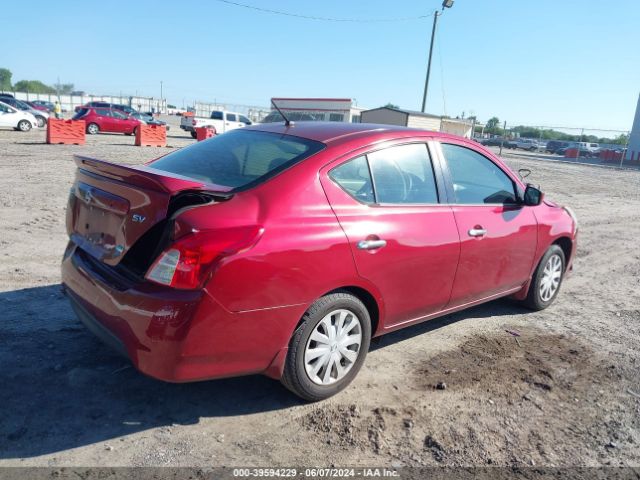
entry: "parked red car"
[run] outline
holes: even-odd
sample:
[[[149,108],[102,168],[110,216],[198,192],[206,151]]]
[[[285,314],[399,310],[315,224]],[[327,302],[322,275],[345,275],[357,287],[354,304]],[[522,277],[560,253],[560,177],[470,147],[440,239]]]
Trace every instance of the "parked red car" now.
[[[62,264],[63,285],[79,318],[88,328],[127,355],[141,372],[162,380],[181,382],[257,373],[276,378],[302,398],[316,401],[339,392],[355,377],[365,358],[372,337],[501,297],[511,296],[533,309],[544,309],[556,299],[564,274],[570,269],[576,251],[577,223],[572,211],[545,199],[539,190],[524,183],[488,150],[474,142],[443,133],[367,124],[301,122],[295,125],[265,124],[234,130],[169,154],[143,166],[131,167],[80,157],[65,219],[70,238]]]
[[[45,112],[49,112],[49,109],[45,106],[41,104],[29,101],[24,101],[27,105],[36,110],[42,111]]]
[[[86,124],[86,132],[89,134],[96,134],[100,132],[121,133],[131,135],[136,133],[136,129],[141,123],[139,120],[132,118],[118,110],[107,108],[83,107],[77,111],[72,120],[84,120]]]

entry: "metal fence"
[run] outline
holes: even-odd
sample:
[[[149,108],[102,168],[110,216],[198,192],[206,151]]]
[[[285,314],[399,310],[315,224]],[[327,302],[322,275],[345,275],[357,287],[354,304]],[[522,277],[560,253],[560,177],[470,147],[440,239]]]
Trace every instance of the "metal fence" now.
[[[485,125],[476,125],[475,130],[475,138],[483,143],[487,143],[505,150],[528,150],[533,153],[571,160],[595,164],[608,164],[622,166],[640,166],[640,154],[633,153],[630,143],[630,131],[588,127],[575,127],[544,125],[511,125],[507,122],[503,122],[499,125],[489,128]]]
[[[246,115],[252,122],[260,122],[272,111],[266,107],[237,104],[218,103],[214,101],[214,103],[198,101],[194,101],[192,107],[188,108],[188,110],[194,112],[196,116],[209,117],[212,111],[219,110],[224,110]]]
[[[74,95],[42,94],[26,92],[0,90],[0,93],[7,93],[13,95],[16,99],[26,101],[45,101],[53,103],[59,101],[64,112],[73,112],[76,107],[84,105],[89,102],[94,101],[102,101],[111,103],[127,105],[144,112],[153,112],[167,113],[167,100],[152,97],[148,97],[115,95]]]

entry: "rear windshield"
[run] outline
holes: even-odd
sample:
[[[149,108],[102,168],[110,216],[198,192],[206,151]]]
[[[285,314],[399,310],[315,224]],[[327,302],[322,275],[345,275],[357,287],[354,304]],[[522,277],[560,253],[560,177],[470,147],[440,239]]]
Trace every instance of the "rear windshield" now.
[[[150,165],[152,168],[219,185],[240,189],[249,188],[263,182],[285,169],[323,149],[325,144],[303,138],[286,135],[241,129],[237,129],[232,131],[195,144],[162,157]]]
[[[80,108],[73,117],[72,120],[74,120],[78,119],[82,117],[88,113],[88,109],[86,108]]]

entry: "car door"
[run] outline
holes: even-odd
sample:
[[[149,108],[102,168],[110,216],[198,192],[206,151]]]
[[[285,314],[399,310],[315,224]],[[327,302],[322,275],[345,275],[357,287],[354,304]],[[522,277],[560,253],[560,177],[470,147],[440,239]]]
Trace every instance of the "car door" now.
[[[0,126],[5,127],[16,127],[19,121],[16,114],[16,111],[10,107],[2,104],[0,104]]]
[[[98,118],[96,119],[98,124],[101,131],[106,132],[114,132],[114,125],[113,118],[111,115],[111,110],[108,108],[94,108],[95,113]]]
[[[225,115],[226,116],[225,123],[225,131],[233,130],[234,129],[240,128],[241,125],[238,120],[238,116],[236,113],[232,113],[226,112]]]
[[[511,176],[495,161],[469,144],[443,139],[440,144],[448,195],[459,231],[461,251],[449,306],[454,307],[516,290],[525,285],[531,271],[537,244],[537,222],[531,207],[524,206],[519,200],[521,188]]]
[[[440,311],[449,301],[459,255],[459,238],[452,210],[449,206],[439,203],[439,191],[444,185],[439,170],[433,168],[427,144],[423,141],[391,146],[353,155],[348,160],[330,164],[321,173],[321,180],[330,203],[348,239],[359,275],[373,284],[379,293],[385,311],[383,328],[388,328],[419,320],[430,314]]]

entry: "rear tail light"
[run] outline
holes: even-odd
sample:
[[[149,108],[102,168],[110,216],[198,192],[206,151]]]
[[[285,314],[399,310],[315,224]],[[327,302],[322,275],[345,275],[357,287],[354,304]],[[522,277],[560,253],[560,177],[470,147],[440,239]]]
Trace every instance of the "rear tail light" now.
[[[197,125],[197,122],[194,118],[192,121],[192,125],[195,126]]]
[[[263,228],[256,226],[249,226],[192,233],[179,239],[166,249],[151,266],[146,275],[148,280],[177,289],[196,289],[202,287],[207,281],[217,264],[225,257],[247,250],[256,244],[263,232]]]

